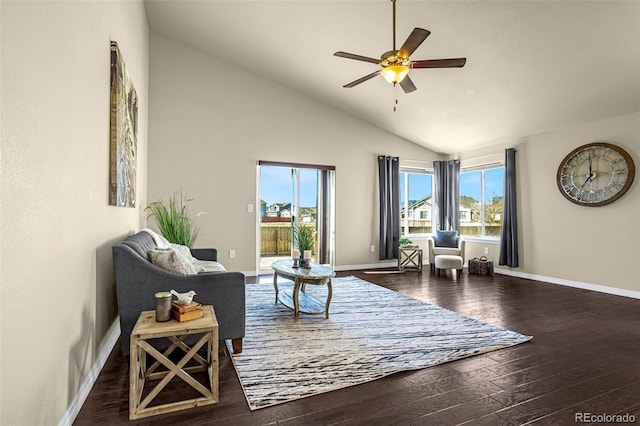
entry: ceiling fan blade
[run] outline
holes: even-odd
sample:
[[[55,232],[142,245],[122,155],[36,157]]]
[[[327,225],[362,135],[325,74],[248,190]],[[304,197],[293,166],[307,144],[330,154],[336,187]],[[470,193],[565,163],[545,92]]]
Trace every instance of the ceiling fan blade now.
[[[361,61],[370,62],[376,64],[380,64],[381,60],[377,59],[363,56],[349,53],[340,51],[334,53],[334,56],[357,60]]]
[[[452,59],[445,59],[423,60],[417,60],[411,62],[411,68],[440,68],[459,67],[463,67],[466,62],[466,58],[454,58]]]
[[[380,73],[380,70],[378,70],[374,72],[361,78],[354,81],[343,86],[345,88],[350,88],[362,83],[376,76]]]
[[[409,58],[410,56],[422,43],[428,37],[430,33],[428,30],[420,28],[414,28],[414,29],[402,46],[398,52],[398,56],[405,58]]]
[[[405,93],[410,93],[416,90],[418,89],[408,75],[399,83]]]

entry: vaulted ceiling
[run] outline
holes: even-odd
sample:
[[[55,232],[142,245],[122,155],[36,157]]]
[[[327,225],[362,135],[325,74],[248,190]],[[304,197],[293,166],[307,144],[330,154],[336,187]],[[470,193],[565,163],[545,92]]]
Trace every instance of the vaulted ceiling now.
[[[415,27],[427,29],[431,34],[410,59],[468,58],[464,68],[412,69],[410,75],[418,90],[408,94],[397,88],[398,108],[394,113],[395,88],[379,76],[352,88],[341,86],[380,68],[376,64],[335,57],[333,52],[344,51],[376,58],[392,48],[392,4],[390,0],[360,1],[341,0],[255,1],[184,1],[147,0],[145,4],[150,28],[240,68],[249,71],[437,152],[452,154],[492,145],[573,124],[640,111],[640,1],[397,1],[397,44],[401,45]]]

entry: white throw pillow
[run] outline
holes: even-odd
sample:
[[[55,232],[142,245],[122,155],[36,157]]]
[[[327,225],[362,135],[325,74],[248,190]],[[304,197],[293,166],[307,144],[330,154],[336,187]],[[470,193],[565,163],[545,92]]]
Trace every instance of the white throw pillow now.
[[[218,262],[195,259],[192,263],[198,273],[205,272],[227,272],[226,268]]]
[[[186,258],[189,262],[194,262],[192,261],[196,260],[192,255],[190,250],[189,247],[182,245],[173,243],[169,243],[170,248],[174,249],[175,251],[179,253]]]
[[[187,246],[171,243],[170,244],[171,248],[181,255],[190,262],[193,266],[196,273],[207,272],[227,272],[226,268],[218,262],[214,261],[204,260],[198,259],[192,256],[191,251]]]
[[[189,260],[187,259],[176,250],[169,248],[167,249],[153,249],[149,251],[150,258],[153,264],[162,268],[168,271],[183,275],[194,275],[198,273]]]
[[[150,235],[151,235],[155,242],[158,249],[165,249],[170,247],[169,244],[170,244],[167,239],[163,236],[150,229],[146,228],[142,229],[141,228],[141,232],[146,232]]]

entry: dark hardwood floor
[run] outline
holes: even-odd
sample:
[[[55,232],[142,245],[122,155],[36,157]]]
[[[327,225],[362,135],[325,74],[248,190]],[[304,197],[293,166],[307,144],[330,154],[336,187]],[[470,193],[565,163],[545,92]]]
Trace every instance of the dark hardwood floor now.
[[[484,276],[464,274],[459,280],[449,271],[439,278],[427,268],[422,273],[408,272],[401,274],[367,274],[363,271],[341,272],[338,276],[353,275],[439,306],[534,337],[532,342],[417,371],[401,373],[369,383],[251,412],[244,398],[243,392],[228,355],[220,353],[220,402],[216,404],[131,422],[128,418],[128,363],[120,354],[120,346],[115,347],[74,424],[79,425],[149,424],[202,425],[459,425],[565,425],[588,424],[586,416],[625,415],[640,425],[640,300],[616,296],[501,275]],[[272,285],[272,276],[248,279],[256,285]]]

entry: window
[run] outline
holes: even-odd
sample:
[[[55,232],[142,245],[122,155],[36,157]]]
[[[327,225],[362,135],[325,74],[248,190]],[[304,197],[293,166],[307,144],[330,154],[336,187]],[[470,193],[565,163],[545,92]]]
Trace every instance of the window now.
[[[400,169],[400,188],[401,236],[405,236],[415,234],[428,234],[432,232],[432,185],[433,183],[432,174],[425,171],[418,171],[411,169]]]
[[[460,178],[460,233],[465,236],[472,237],[500,238],[504,192],[504,166],[494,166],[470,169],[461,171]]]
[[[318,263],[333,263],[335,205],[334,196],[335,188],[334,173],[335,167],[329,166],[259,161],[258,165],[260,208],[259,224],[260,228],[258,245],[259,249],[259,259],[258,270],[262,271],[271,270],[271,263],[276,260],[291,258],[292,246],[292,226],[297,225],[310,229],[314,236],[313,260]]]

